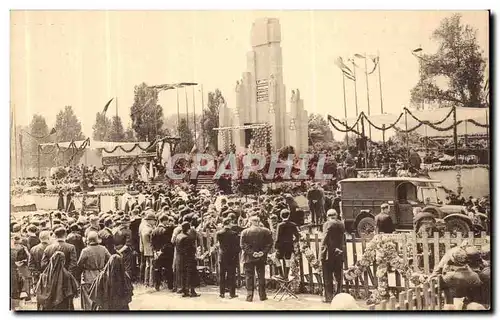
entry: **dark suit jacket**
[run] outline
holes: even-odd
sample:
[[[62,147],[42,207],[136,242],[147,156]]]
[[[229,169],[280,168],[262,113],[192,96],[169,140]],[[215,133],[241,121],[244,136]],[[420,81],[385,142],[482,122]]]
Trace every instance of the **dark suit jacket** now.
[[[80,256],[81,252],[85,247],[82,236],[81,235],[77,233],[71,232],[67,237],[66,242],[75,246],[77,254],[77,261],[79,257]]]
[[[278,224],[277,229],[277,233],[276,238],[275,247],[278,251],[283,250],[293,250],[293,245],[294,241],[298,241],[299,237],[299,233],[297,225],[293,222],[289,221],[285,221]]]
[[[43,272],[43,270],[41,266],[41,262],[43,257],[44,250],[49,245],[44,243],[39,243],[39,244],[32,247],[30,251],[29,268],[30,271],[39,273]]]
[[[175,226],[168,226],[161,224],[154,228],[151,235],[151,243],[154,251],[165,251],[173,249],[173,245],[171,241],[173,233]]]
[[[112,231],[107,228],[104,228],[98,232],[98,235],[101,240],[101,244],[106,247],[109,252],[111,255],[115,253],[116,252],[114,246],[114,240]]]
[[[219,261],[237,261],[241,250],[240,245],[239,236],[237,232],[230,228],[225,228],[222,230],[218,231],[216,237],[220,248]]]
[[[242,231],[241,236],[240,245],[243,252],[243,262],[246,263],[263,261],[267,261],[267,253],[271,250],[273,243],[272,233],[269,229],[260,227],[250,227]],[[261,257],[253,257],[253,252],[261,252],[265,254]]]
[[[323,228],[323,239],[321,245],[321,251],[320,255],[322,261],[337,259],[343,260],[343,254],[338,255],[338,250],[344,250],[345,236],[345,227],[343,222],[339,220],[331,220],[324,223]]]
[[[76,275],[77,257],[76,250],[75,246],[64,241],[59,241],[56,243],[54,243],[47,246],[44,251],[41,263],[42,271],[48,265],[50,260],[52,256],[55,252],[60,251],[64,253],[65,257],[65,268],[71,273],[75,276]]]
[[[121,227],[114,233],[113,238],[113,242],[116,247],[120,247],[124,245],[130,246],[132,250],[132,242],[131,237],[132,239],[132,234],[131,230],[125,227]]]

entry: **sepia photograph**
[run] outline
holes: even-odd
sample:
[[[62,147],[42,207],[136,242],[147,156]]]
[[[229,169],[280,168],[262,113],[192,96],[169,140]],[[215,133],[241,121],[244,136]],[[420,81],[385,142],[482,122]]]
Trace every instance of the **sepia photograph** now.
[[[258,10],[10,10],[10,191],[10,311],[43,311],[372,311],[411,312],[457,310],[492,311],[490,194],[491,188],[490,37],[491,11],[482,11]]]

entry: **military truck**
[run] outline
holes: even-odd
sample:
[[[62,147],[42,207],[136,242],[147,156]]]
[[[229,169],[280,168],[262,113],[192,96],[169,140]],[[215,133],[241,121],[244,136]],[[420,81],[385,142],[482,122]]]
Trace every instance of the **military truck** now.
[[[443,205],[438,198],[437,184],[441,181],[424,178],[402,177],[385,177],[383,178],[348,178],[340,181],[341,195],[341,213],[346,225],[346,230],[357,233],[359,237],[369,237],[375,230],[375,215],[379,213],[381,203],[388,203],[390,207],[390,215],[394,223],[396,230],[418,230],[423,223],[431,221],[445,226],[445,230],[453,234],[460,232],[465,235],[471,231],[475,232],[487,230],[488,223],[481,214],[468,213],[463,205]],[[422,210],[415,209],[420,207]]]

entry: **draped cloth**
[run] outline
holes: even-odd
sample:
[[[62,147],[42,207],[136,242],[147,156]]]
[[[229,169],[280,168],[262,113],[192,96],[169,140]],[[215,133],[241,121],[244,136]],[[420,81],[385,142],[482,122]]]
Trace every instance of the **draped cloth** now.
[[[122,258],[117,254],[113,254],[102,271],[92,284],[89,295],[91,300],[96,304],[98,310],[129,310],[129,304],[132,300],[133,292],[133,288],[131,280],[125,270]]]
[[[65,262],[65,254],[57,250],[51,258],[49,264],[41,275],[36,289],[38,306],[40,310],[74,310],[73,299],[76,296],[78,288],[78,284],[76,280],[70,272],[66,270],[64,266]]]

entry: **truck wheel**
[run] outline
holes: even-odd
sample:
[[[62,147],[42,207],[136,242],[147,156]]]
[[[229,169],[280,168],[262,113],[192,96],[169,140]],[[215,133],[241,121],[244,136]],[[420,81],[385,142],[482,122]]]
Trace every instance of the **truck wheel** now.
[[[456,236],[459,232],[464,236],[468,236],[468,234],[471,230],[469,224],[465,221],[461,219],[457,218],[453,218],[446,221],[446,230],[444,231],[450,232],[451,236]]]
[[[363,217],[358,223],[356,227],[357,235],[362,238],[372,238],[375,233],[376,226],[374,218],[370,217]]]

